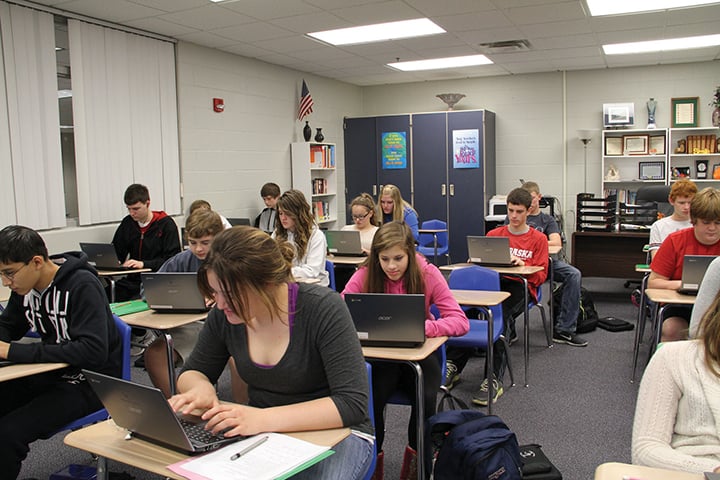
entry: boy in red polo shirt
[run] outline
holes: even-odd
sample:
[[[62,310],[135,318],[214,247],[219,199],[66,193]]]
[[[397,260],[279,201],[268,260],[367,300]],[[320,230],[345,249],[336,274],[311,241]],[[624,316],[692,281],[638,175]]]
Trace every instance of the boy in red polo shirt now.
[[[651,272],[648,282],[648,288],[657,288],[677,290],[681,287],[683,260],[685,255],[720,255],[720,191],[710,187],[702,190],[693,198],[690,209],[692,227],[674,232],[664,240],[653,259],[651,265]],[[666,310],[667,314],[663,322],[661,338],[661,342],[688,339],[688,328],[692,307],[672,307]]]

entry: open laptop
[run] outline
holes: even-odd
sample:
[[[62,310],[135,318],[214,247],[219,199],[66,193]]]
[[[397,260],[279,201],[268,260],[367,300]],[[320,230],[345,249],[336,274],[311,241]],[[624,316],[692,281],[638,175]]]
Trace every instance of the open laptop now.
[[[689,295],[696,295],[710,262],[716,258],[716,256],[710,255],[685,255],[683,259],[683,267],[681,281],[681,287],[677,292]]]
[[[242,436],[226,438],[214,435],[203,429],[205,422],[197,416],[180,415],[175,413],[161,391],[159,389],[83,369],[82,371],[94,391],[116,424],[130,431],[133,436],[191,454],[205,452],[219,448],[227,444],[246,438]]]
[[[246,226],[251,226],[251,222],[249,218],[227,218],[228,222],[233,226],[245,225]]]
[[[328,253],[339,256],[365,256],[366,254],[362,251],[360,232],[356,231],[347,231],[329,230],[324,232],[326,236]]]
[[[94,243],[80,242],[80,248],[88,257],[88,262],[98,270],[130,270],[130,267],[124,267],[118,259],[115,247],[110,243]]]
[[[421,345],[425,342],[425,300],[423,294],[411,294],[349,293],[345,295],[345,300],[351,314],[361,345],[366,346],[397,347],[415,347]]]
[[[143,285],[144,295],[149,308],[158,312],[183,313],[193,313],[209,311],[204,298],[198,287],[197,280],[197,272],[153,272],[141,274],[141,280]]]
[[[505,237],[471,236],[467,236],[467,242],[469,258],[469,262],[484,266],[509,267],[514,266],[511,260],[509,242],[509,238]]]

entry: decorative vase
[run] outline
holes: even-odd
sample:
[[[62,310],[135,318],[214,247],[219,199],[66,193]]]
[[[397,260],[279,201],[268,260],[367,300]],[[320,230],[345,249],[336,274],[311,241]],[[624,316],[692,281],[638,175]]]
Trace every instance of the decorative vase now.
[[[306,123],[303,129],[303,136],[305,141],[308,142],[310,141],[312,134],[312,129],[309,125],[308,121],[306,121]]]
[[[455,93],[443,93],[435,96],[442,100],[448,107],[448,111],[452,111],[454,107],[460,100],[466,96],[465,94]]]
[[[655,114],[657,103],[654,98],[650,98],[646,103],[648,115],[648,122],[647,129],[655,129],[656,127],[655,118]]]
[[[321,128],[317,128],[317,130],[316,134],[314,138],[316,142],[320,143],[321,142],[324,140],[324,135],[322,134],[322,130]]]
[[[715,127],[720,127],[720,106],[716,106],[718,107],[715,107],[712,113],[712,125]]]

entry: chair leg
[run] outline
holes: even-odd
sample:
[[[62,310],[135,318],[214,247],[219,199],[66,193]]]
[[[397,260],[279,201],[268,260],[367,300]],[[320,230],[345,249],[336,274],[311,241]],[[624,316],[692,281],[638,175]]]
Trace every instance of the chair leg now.
[[[552,333],[549,328],[546,315],[545,309],[543,305],[539,303],[534,305],[540,310],[541,318],[543,323],[543,327],[545,332],[547,343],[548,348],[553,346],[552,339]]]
[[[504,345],[506,354],[506,362],[507,370],[509,374],[511,382],[511,386],[515,386],[515,383],[513,371],[511,363],[511,359],[509,353],[509,344],[507,340],[503,334],[500,337]]]

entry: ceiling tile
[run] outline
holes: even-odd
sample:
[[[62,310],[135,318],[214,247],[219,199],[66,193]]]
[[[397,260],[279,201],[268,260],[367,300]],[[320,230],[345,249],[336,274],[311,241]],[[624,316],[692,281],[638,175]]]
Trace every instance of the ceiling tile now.
[[[354,26],[353,24],[334,15],[328,12],[319,12],[311,14],[294,16],[276,19],[269,22],[275,25],[302,34],[339,28],[344,28]]]
[[[225,47],[234,44],[235,42],[229,39],[205,32],[197,31],[197,32],[179,35],[177,37],[178,39],[189,42],[211,47],[212,48]]]
[[[253,18],[218,7],[214,5],[206,5],[206,6],[169,14],[165,14],[159,17],[171,22],[205,31],[225,27],[230,27],[253,22]]]
[[[193,33],[197,31],[192,28],[169,22],[157,17],[149,17],[151,18],[146,18],[128,21],[124,24],[131,27],[171,37],[176,37],[183,34]]]
[[[403,1],[396,0],[362,5],[353,7],[332,9],[332,13],[343,19],[348,21],[354,25],[364,25],[404,20],[417,18],[421,18],[422,14]]]
[[[153,8],[168,13],[199,7],[207,5],[207,0],[128,0],[129,2]]]
[[[241,25],[208,30],[217,35],[238,41],[250,43],[266,40],[294,36],[298,36],[286,30],[264,22],[254,22]]]
[[[312,5],[308,2],[301,0],[241,0],[243,1],[225,3],[218,5],[223,8],[252,17],[259,20],[270,20],[301,15],[305,15],[315,13],[322,13],[321,9]]]

